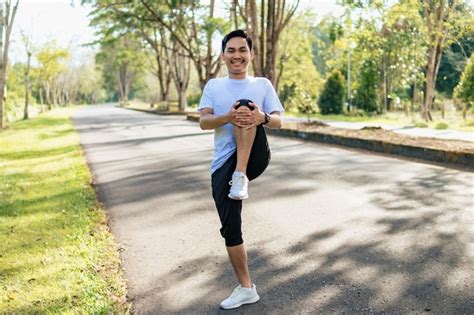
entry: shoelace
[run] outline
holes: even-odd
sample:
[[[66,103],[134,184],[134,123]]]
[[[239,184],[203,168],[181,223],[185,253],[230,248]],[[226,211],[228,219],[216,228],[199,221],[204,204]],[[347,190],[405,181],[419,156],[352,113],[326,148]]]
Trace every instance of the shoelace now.
[[[240,188],[244,186],[245,184],[245,176],[243,175],[239,176],[238,176],[235,181],[235,185]],[[229,180],[229,185],[233,185],[233,180],[231,180],[230,182]]]

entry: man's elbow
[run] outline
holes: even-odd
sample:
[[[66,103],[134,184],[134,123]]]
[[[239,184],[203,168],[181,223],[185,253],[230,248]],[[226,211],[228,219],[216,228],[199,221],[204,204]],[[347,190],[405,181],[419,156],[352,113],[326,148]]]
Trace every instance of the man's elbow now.
[[[199,125],[202,131],[203,130],[208,130],[210,129],[208,125],[207,126],[206,122],[201,119],[200,118]]]

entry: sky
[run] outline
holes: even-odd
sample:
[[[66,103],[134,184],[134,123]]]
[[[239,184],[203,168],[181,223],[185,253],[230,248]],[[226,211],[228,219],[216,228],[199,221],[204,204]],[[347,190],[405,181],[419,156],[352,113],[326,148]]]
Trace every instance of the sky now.
[[[72,63],[79,64],[84,62],[93,55],[93,50],[89,47],[83,47],[83,45],[94,40],[94,31],[89,25],[89,19],[87,15],[90,11],[90,6],[80,6],[80,0],[20,0],[17,15],[15,19],[11,46],[9,54],[11,63],[18,62],[26,62],[26,53],[21,38],[20,31],[31,37],[35,47],[41,47],[47,42],[53,40],[57,43],[57,46],[70,48],[72,52]],[[342,14],[342,8],[336,5],[336,0],[300,0],[300,10],[304,10],[310,7],[312,7],[319,17],[329,14]]]
[[[47,1],[41,0],[20,0],[20,2],[14,24],[11,48],[9,55],[11,62],[19,61],[24,62],[26,59],[26,53],[21,39],[20,32],[21,31],[31,38],[34,46],[39,47],[43,46],[46,42],[54,40],[59,47],[65,47],[70,48],[73,53],[73,62],[79,63],[91,54],[91,48],[82,47],[82,45],[94,40],[94,31],[89,25],[89,19],[87,16],[90,11],[90,7],[84,7],[80,5],[80,1],[74,1],[74,5],[71,7],[71,0],[51,0]]]

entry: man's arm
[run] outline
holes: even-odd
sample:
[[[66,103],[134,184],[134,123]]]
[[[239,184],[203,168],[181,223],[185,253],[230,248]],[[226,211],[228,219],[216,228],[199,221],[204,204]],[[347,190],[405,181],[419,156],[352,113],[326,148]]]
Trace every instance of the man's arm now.
[[[273,129],[277,129],[281,128],[281,119],[280,112],[276,111],[273,112],[269,114],[270,117],[270,121],[264,126],[266,126]],[[265,120],[265,115],[263,115],[263,117],[262,124]]]
[[[232,106],[230,110],[227,114],[219,116],[213,115],[213,108],[203,108],[200,113],[200,126],[202,130],[215,129],[220,127],[228,123],[230,123],[237,127],[244,128],[248,126],[250,118],[252,115],[249,110],[245,111],[237,110],[236,107],[239,103],[235,102]]]
[[[231,117],[229,113],[221,116],[215,116],[213,113],[213,109],[211,108],[203,108],[200,113],[200,121],[199,119],[200,126],[202,130],[206,130],[215,129],[220,127],[230,122],[231,122]]]
[[[247,127],[245,128],[251,128],[255,126],[257,126],[264,123],[265,121],[265,113],[263,112],[259,109],[251,112],[252,116]],[[267,126],[268,128],[277,129],[281,128],[281,119],[280,112],[278,111],[274,111],[269,114],[268,114],[270,119],[268,123],[264,126]]]

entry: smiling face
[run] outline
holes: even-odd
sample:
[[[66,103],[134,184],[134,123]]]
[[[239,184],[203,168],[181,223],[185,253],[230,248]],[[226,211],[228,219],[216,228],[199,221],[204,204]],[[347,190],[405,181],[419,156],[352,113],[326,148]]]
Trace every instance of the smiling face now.
[[[229,74],[230,78],[238,79],[242,79],[246,77],[248,69],[250,63],[253,58],[253,54],[250,50],[246,40],[241,37],[233,37],[227,42],[226,47],[224,51],[221,56],[227,67]]]

